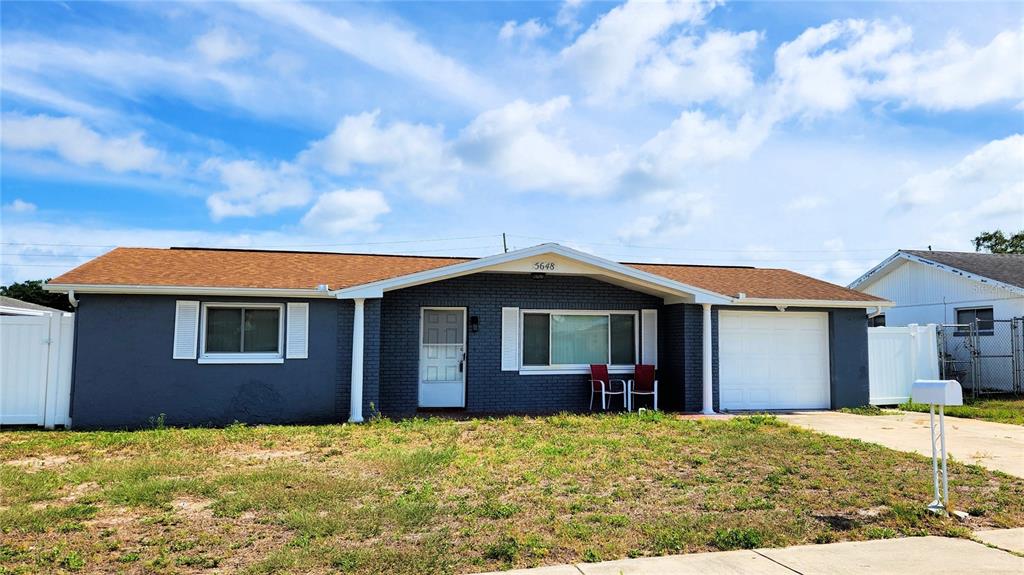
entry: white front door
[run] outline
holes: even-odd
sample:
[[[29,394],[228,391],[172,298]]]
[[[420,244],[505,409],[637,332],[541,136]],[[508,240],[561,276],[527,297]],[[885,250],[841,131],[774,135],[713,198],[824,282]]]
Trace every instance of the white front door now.
[[[724,310],[719,312],[720,408],[728,410],[826,409],[830,406],[830,384],[827,313],[813,312],[757,312]]]
[[[419,407],[465,407],[465,379],[466,367],[465,362],[466,312],[465,308],[423,308],[421,318],[421,336],[419,390]]]

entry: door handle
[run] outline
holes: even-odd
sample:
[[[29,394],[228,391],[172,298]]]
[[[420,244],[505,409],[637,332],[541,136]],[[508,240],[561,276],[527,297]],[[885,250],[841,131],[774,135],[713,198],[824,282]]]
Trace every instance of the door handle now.
[[[465,352],[463,352],[460,359],[458,369],[460,374],[461,373],[463,372],[464,364],[466,359],[466,355]]]

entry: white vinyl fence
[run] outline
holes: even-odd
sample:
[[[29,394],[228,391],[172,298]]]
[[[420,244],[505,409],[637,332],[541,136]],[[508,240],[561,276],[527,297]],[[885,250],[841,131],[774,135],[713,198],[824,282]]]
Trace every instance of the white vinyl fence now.
[[[939,379],[939,369],[936,325],[930,324],[923,326],[912,324],[906,327],[868,327],[870,399],[871,405],[892,405],[902,403],[908,400],[913,382],[917,379]]]
[[[71,427],[69,414],[74,322],[73,314],[55,314],[27,316],[9,315],[0,316],[0,425],[37,425],[52,428],[57,425]]]

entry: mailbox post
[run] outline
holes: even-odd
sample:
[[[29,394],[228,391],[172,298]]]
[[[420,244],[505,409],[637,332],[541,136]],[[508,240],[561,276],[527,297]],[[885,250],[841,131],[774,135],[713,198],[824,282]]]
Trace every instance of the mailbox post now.
[[[960,384],[954,380],[916,380],[912,388],[911,399],[916,403],[928,403],[930,407],[930,420],[931,444],[933,459],[933,475],[934,499],[928,506],[929,510],[936,513],[946,513],[949,507],[947,460],[944,421],[944,409],[945,405],[956,406],[963,405],[962,396],[962,390]],[[940,495],[939,480],[939,455],[938,450],[941,450],[942,490]],[[938,428],[936,430],[935,411],[936,404],[939,408]],[[940,444],[937,451],[936,443]]]

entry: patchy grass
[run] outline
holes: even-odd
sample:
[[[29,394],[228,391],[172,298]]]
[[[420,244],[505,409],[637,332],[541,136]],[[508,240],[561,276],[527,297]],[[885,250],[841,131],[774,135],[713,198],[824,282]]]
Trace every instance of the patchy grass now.
[[[1019,425],[1024,425],[1024,397],[1018,396],[1001,396],[977,398],[965,395],[964,400],[965,406],[945,407],[945,413],[951,416],[978,419],[989,421]],[[926,404],[917,404],[909,402],[900,405],[899,408],[906,411],[928,412],[930,407]]]
[[[711,421],[684,420],[661,413],[468,420],[422,419],[308,427],[234,425],[224,429],[157,429],[133,432],[2,432],[0,440],[0,573],[111,572],[200,573],[209,570],[253,573],[451,573],[662,554],[932,534],[967,533],[954,522],[922,511],[931,493],[929,460],[870,444],[808,432],[763,415]],[[958,508],[979,511],[969,527],[1024,527],[1024,480],[953,462],[951,496]]]
[[[872,405],[863,405],[865,406],[839,408],[839,411],[845,413],[868,416],[878,416],[883,415],[887,412],[876,406]]]

